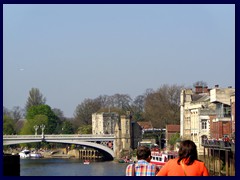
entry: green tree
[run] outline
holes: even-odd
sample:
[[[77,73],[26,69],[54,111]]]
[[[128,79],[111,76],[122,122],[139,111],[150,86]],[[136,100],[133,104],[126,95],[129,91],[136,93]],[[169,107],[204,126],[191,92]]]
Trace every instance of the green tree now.
[[[48,119],[45,129],[45,133],[48,134],[53,134],[57,133],[57,127],[59,120],[59,119],[51,109],[51,107],[47,105],[36,105],[38,106],[33,106],[29,108],[26,115],[26,119],[29,121],[30,121],[35,118],[36,115],[45,115]],[[34,123],[36,123],[35,121]]]
[[[171,136],[168,143],[173,146],[174,146],[179,139],[180,138],[180,134],[178,133],[176,133],[172,135]]]
[[[81,125],[83,126],[79,127],[77,133],[80,134],[92,134],[92,126],[90,125]]]
[[[14,134],[16,133],[15,129],[14,120],[10,117],[6,115],[4,115],[3,120],[3,134],[5,134],[9,135]]]
[[[73,125],[70,121],[64,121],[62,127],[62,134],[74,134],[74,130]]]
[[[33,119],[27,119],[24,123],[23,127],[20,132],[20,134],[25,134],[23,135],[29,134],[27,135],[35,134],[35,131],[34,126],[38,126],[39,127],[37,132],[39,133],[37,134],[41,134],[41,130],[40,126],[43,124],[46,128],[48,125],[48,117],[46,115],[38,114],[36,115],[35,115]]]
[[[44,97],[43,96],[38,88],[32,88],[29,92],[29,96],[27,100],[25,108],[26,108],[26,110],[27,112],[29,108],[33,106],[42,105],[46,103],[46,98]]]

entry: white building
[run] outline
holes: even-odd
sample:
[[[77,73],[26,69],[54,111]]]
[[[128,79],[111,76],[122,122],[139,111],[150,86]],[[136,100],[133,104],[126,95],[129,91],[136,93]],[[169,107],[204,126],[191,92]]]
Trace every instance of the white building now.
[[[189,139],[195,142],[197,146],[199,155],[203,155],[203,148],[202,143],[205,138],[212,138],[214,130],[213,126],[215,122],[227,122],[231,121],[231,116],[230,97],[236,90],[230,87],[228,88],[220,88],[217,86],[211,90],[206,87],[196,86],[195,92],[192,91],[192,89],[186,89],[182,90],[180,100],[180,136],[184,139]],[[223,136],[224,132],[229,134],[226,128],[222,128],[221,133],[218,128],[218,136]]]

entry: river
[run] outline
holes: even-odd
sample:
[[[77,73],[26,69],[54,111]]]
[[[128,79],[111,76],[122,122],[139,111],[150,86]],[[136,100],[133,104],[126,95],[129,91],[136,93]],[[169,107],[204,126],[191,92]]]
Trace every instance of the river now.
[[[39,159],[20,159],[20,176],[125,176],[125,172],[126,166],[129,164],[125,163],[120,163],[113,161],[93,161],[88,165],[83,164],[83,160],[78,159],[46,158],[43,158]]]

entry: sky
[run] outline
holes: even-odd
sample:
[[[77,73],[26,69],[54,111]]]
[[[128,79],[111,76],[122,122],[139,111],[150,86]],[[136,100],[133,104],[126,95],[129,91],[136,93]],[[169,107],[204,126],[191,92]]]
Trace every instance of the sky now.
[[[231,86],[235,89],[235,4],[117,4],[35,4],[3,4],[3,106],[11,110],[14,106],[25,107],[31,88],[38,88],[47,101],[45,102],[52,108],[57,108],[63,111],[65,117],[73,117],[76,107],[86,99],[94,99],[101,95],[128,94],[132,99],[145,93],[148,88],[156,90],[165,84],[192,87],[196,81],[205,81],[210,89],[217,85],[224,88]]]

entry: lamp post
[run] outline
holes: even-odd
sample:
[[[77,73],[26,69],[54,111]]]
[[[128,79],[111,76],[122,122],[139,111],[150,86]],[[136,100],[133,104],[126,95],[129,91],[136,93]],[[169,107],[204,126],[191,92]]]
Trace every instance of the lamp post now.
[[[38,125],[34,125],[35,133],[35,135],[37,135],[37,131],[39,127]]]
[[[155,130],[155,128],[153,128],[153,130],[154,134],[158,137],[159,145],[159,150],[161,150],[161,134],[162,136],[161,132],[161,128],[160,130],[160,134],[158,134]]]
[[[42,137],[44,140],[44,133],[45,125],[43,123],[42,125],[40,125],[41,130],[42,128]]]

